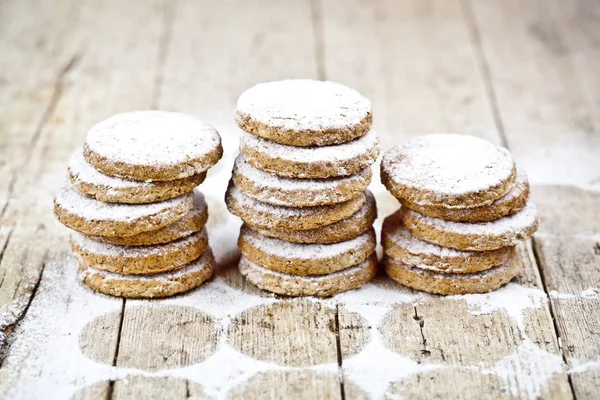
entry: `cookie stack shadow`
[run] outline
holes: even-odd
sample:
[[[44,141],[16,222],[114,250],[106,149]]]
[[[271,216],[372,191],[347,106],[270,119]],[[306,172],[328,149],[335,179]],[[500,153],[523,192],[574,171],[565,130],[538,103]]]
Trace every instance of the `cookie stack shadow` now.
[[[89,131],[83,148],[76,151],[69,161],[67,183],[57,192],[54,203],[54,213],[59,222],[72,229],[71,248],[78,263],[80,280],[92,289],[109,295],[131,298],[165,297],[186,291],[198,286],[212,276],[215,264],[205,227],[208,217],[208,209],[203,195],[195,188],[204,181],[207,172],[222,156],[220,136],[214,128],[193,117],[178,113],[154,111],[138,111],[129,113],[118,114],[96,125]]]
[[[382,243],[385,255],[384,262],[387,274],[396,281],[411,288],[427,292],[446,295],[489,292],[498,289],[520,273],[521,265],[516,249],[517,244],[531,237],[537,229],[538,222],[536,206],[529,202],[529,185],[526,175],[517,169],[510,151],[478,138],[464,135],[446,134],[435,134],[418,137],[392,149],[384,154],[381,166],[381,181],[402,205],[399,210],[385,219],[382,231]]]
[[[247,280],[261,289],[288,296],[330,296],[362,286],[374,276],[377,263],[375,251],[376,239],[372,225],[377,213],[375,200],[367,188],[372,176],[371,166],[379,156],[379,142],[371,126],[371,103],[355,91],[337,83],[306,80],[287,80],[256,85],[241,95],[237,103],[236,122],[244,132],[241,139],[240,154],[236,160],[225,200],[229,211],[244,220],[237,243],[242,254],[238,267]]]

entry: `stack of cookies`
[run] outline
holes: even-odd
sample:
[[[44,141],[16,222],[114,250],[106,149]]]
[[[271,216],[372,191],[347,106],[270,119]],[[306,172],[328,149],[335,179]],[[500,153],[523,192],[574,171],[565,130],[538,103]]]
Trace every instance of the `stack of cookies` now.
[[[110,295],[134,298],[163,297],[186,291],[199,285],[213,274],[214,260],[205,228],[208,215],[207,205],[202,194],[194,188],[203,182],[207,171],[222,157],[221,138],[214,128],[193,117],[181,113],[153,111],[138,111],[116,115],[94,126],[87,135],[84,147],[73,155],[68,166],[68,181],[55,196],[54,214],[61,223],[74,230],[71,236],[71,247],[78,262],[80,279],[91,288]]]
[[[384,261],[387,273],[393,279],[406,286],[431,293],[446,294],[484,293],[497,289],[507,283],[520,272],[520,264],[515,247],[518,243],[531,237],[538,227],[537,211],[534,204],[528,203],[529,185],[526,176],[516,168],[514,159],[508,150],[473,136],[450,134],[435,134],[418,137],[385,153],[381,166],[381,178],[384,185],[402,204],[402,208],[383,222],[382,243],[386,257]]]
[[[372,176],[371,166],[379,156],[379,143],[375,132],[371,130],[372,119],[370,102],[354,90],[337,83],[306,80],[287,80],[256,85],[242,94],[237,103],[236,121],[244,133],[241,139],[240,154],[236,160],[226,198],[228,210],[244,220],[238,243],[242,256],[238,267],[248,281],[262,289],[288,296],[329,296],[361,286],[374,276],[377,262],[375,253],[376,239],[372,225],[377,212],[374,198],[367,188]]]

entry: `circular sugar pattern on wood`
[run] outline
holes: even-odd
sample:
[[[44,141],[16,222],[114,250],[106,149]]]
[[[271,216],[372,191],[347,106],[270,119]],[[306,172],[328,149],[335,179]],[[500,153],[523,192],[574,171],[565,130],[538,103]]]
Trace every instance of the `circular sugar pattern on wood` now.
[[[179,398],[191,400],[210,400],[211,398],[205,394],[201,385],[192,381],[180,378],[165,377],[126,376],[126,378],[117,380],[113,382],[107,381],[102,381],[85,387],[77,391],[70,400],[104,399],[111,398],[125,400],[138,400],[142,396],[146,399],[154,399]]]
[[[116,367],[135,368],[147,371],[156,371],[187,366],[202,362],[212,355],[216,350],[218,333],[213,318],[209,315],[191,307],[172,305],[152,305],[140,307],[127,307],[124,311]],[[81,350],[84,355],[100,363],[106,363],[106,354],[116,342],[114,335],[119,335],[120,312],[113,312],[101,316],[88,323],[81,332],[79,340]],[[90,340],[103,340],[106,344],[102,346],[85,346]],[[105,349],[101,353],[93,349]],[[106,335],[97,334],[104,331]]]

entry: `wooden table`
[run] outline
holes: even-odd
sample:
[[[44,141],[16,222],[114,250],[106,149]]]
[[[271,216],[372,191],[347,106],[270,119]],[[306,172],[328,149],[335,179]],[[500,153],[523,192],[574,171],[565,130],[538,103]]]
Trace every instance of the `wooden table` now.
[[[196,0],[58,0],[54,1],[4,0],[0,2],[0,335],[1,341],[0,398],[238,398],[452,398],[600,399],[600,2],[592,0],[380,0],[269,0],[202,1]],[[240,223],[226,212],[222,198],[237,149],[237,132],[232,116],[238,94],[258,81],[303,77],[337,80],[359,90],[373,101],[375,124],[384,150],[415,135],[430,132],[472,133],[508,147],[532,181],[532,198],[539,207],[542,226],[532,241],[519,248],[525,272],[513,283],[494,294],[445,298],[412,292],[382,276],[362,289],[327,300],[274,298],[247,285],[235,269],[235,230]],[[223,136],[226,154],[204,185],[209,200],[211,241],[222,267],[211,282],[186,295],[167,300],[131,301],[95,294],[76,283],[75,264],[68,250],[68,231],[52,218],[52,194],[65,177],[66,162],[92,124],[121,110],[156,108],[189,112],[214,124]],[[374,177],[373,185],[382,218],[399,207]]]

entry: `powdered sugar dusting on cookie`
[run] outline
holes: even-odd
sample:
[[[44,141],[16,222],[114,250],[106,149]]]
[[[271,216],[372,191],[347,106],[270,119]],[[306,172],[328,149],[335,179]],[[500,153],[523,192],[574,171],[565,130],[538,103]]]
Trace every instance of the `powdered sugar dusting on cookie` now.
[[[457,195],[482,192],[496,186],[509,179],[513,174],[515,167],[514,159],[508,150],[499,147],[482,139],[467,135],[449,134],[433,134],[418,137],[392,149],[385,154],[382,161],[382,168],[385,168],[393,181],[408,188],[423,189],[443,195]]]
[[[168,254],[180,251],[180,250],[194,245],[199,242],[207,240],[207,235],[206,228],[187,237],[179,240],[167,243],[147,246],[124,246],[114,245],[93,240],[84,235],[77,232],[72,232],[71,237],[72,244],[84,252],[95,255],[106,256],[115,256],[134,259]]]
[[[280,239],[263,236],[244,226],[240,233],[240,237],[254,247],[265,253],[288,259],[305,259],[310,260],[331,258],[371,245],[375,250],[375,237],[374,232],[369,231],[353,239],[347,241],[331,244],[303,244],[288,242]]]
[[[126,113],[117,114],[95,125],[89,132],[86,139],[86,146],[91,151],[114,162],[121,162],[136,166],[169,166],[186,165],[196,159],[203,158],[220,147],[220,138],[217,132],[213,127],[194,117],[180,113],[161,111],[135,111]]]
[[[287,130],[308,131],[314,131],[315,135],[321,130],[330,128],[339,129],[350,128],[361,123],[371,113],[371,102],[356,91],[338,83],[327,81],[304,80],[298,79],[262,83],[258,84],[242,93],[237,102],[237,112],[247,116],[270,127],[282,128]]]
[[[70,184],[65,184],[57,193],[55,199],[55,203],[66,210],[66,211],[86,220],[93,221],[122,221],[127,222],[150,216],[154,216],[170,209],[176,208],[188,205],[188,211],[192,207],[193,197],[191,193],[187,194],[171,199],[165,201],[145,204],[130,204],[108,203],[89,198],[80,194],[73,189]]]

